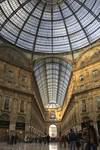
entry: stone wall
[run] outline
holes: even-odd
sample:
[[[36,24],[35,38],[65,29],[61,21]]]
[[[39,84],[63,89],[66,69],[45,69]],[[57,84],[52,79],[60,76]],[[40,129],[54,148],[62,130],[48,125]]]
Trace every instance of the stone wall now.
[[[74,128],[78,130],[81,130],[81,124],[85,119],[86,118],[93,120],[93,122],[98,131],[99,129],[100,131],[100,125],[98,125],[98,121],[100,121],[100,81],[100,48],[96,47],[92,49],[91,49],[87,52],[82,54],[76,61],[74,68],[73,76],[71,80],[72,84],[74,84],[74,88],[71,96],[70,99],[66,99],[68,100],[67,108],[66,111],[62,120],[62,131],[63,133],[67,132],[70,128]],[[68,98],[70,93],[71,92],[69,92],[66,98]]]
[[[23,52],[18,49],[17,50],[12,47],[6,46],[7,45],[3,46],[0,46],[0,119],[1,123],[0,130],[0,141],[8,140],[7,139],[7,135],[17,133],[20,138],[23,139],[26,133],[29,137],[30,136],[35,133],[36,135],[36,132],[41,134],[44,130],[44,119],[42,115],[39,107],[36,101],[37,101],[36,98],[38,98],[38,93],[34,96],[34,86],[36,89],[36,87],[33,82],[32,77],[32,64],[27,53]]]

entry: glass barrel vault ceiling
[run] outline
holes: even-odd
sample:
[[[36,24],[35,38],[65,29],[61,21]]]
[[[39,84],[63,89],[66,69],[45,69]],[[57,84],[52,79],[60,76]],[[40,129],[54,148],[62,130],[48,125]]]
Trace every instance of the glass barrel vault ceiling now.
[[[1,0],[0,19],[0,35],[12,43],[20,47],[33,52],[46,52],[51,53],[70,52],[88,45],[100,38],[100,0]]]
[[[35,64],[33,69],[36,79],[37,83],[40,93],[43,103],[45,108],[57,108],[61,106],[62,106],[66,92],[66,91],[69,81],[71,74],[72,66],[68,63],[61,59],[57,58],[46,58],[39,61],[39,62]]]

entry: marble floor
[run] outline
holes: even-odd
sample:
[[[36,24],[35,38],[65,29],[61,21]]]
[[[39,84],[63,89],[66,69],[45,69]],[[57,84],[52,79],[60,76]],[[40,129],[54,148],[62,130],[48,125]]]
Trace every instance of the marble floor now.
[[[50,143],[49,145],[45,144],[46,145],[42,144],[41,145],[39,144],[34,144],[22,143],[14,145],[9,145],[4,143],[0,143],[0,150],[65,150],[66,149],[67,150],[67,148],[62,147],[61,149],[58,144],[54,143]]]
[[[41,144],[43,145],[38,144],[34,144],[22,143],[14,145],[9,145],[5,143],[0,143],[0,150],[70,150],[68,148],[60,147],[59,146],[59,145],[55,143],[51,143],[48,145]],[[98,150],[100,150],[100,146],[99,145]]]

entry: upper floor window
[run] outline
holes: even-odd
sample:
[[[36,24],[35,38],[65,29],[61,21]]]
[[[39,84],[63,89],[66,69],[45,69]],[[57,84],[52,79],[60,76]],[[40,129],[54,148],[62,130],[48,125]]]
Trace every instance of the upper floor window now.
[[[27,77],[25,76],[23,76],[22,79],[23,82],[27,82]]]
[[[51,111],[50,115],[50,119],[55,119],[56,117],[56,116],[54,111]]]
[[[87,111],[86,104],[86,100],[82,100],[82,112],[86,112]]]
[[[27,76],[26,75],[22,75],[21,80],[23,83],[27,83]]]
[[[21,100],[20,107],[20,112],[24,113],[24,100]]]
[[[97,96],[96,99],[97,106],[97,110],[100,110],[100,96]]]
[[[14,72],[12,70],[8,70],[10,77],[13,78],[14,76]]]
[[[92,73],[93,77],[94,77],[98,76],[99,72],[99,70],[95,69],[97,70],[93,70]]]
[[[9,96],[5,96],[4,101],[4,110],[9,110],[10,98]]]
[[[14,70],[10,67],[12,66],[7,66],[6,64],[5,69],[5,77],[8,81],[12,81],[13,78],[14,80]]]

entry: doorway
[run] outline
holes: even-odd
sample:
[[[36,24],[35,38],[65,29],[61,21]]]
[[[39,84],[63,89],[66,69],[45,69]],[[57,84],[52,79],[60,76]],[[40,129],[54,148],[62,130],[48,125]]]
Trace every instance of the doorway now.
[[[53,124],[49,126],[49,136],[52,138],[56,138],[57,136],[57,126]]]

